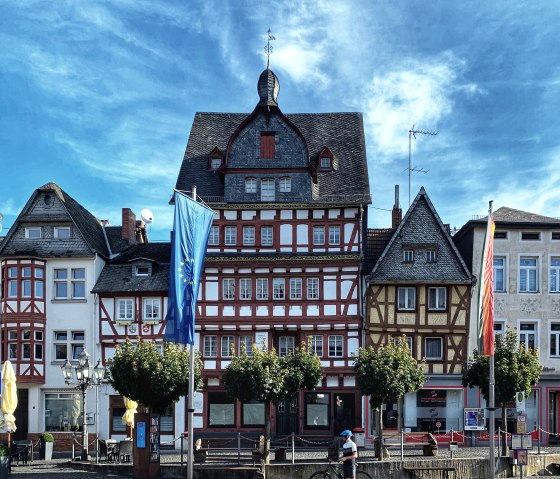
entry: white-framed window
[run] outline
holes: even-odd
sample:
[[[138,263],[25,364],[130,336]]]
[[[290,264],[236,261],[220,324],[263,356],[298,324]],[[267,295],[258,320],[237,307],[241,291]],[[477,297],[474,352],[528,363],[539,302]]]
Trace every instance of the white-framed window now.
[[[30,298],[32,290],[32,282],[31,278],[32,274],[32,267],[24,267],[21,269],[22,277],[21,283],[22,285],[22,289],[21,293],[23,298]]]
[[[315,225],[317,226],[313,226],[313,244],[316,245],[324,245],[325,243],[325,226],[319,226]]]
[[[240,336],[239,339],[239,355],[244,350],[249,357],[252,357],[253,353],[253,345],[254,341],[253,336]]]
[[[343,335],[332,335],[328,337],[328,357],[343,357]]]
[[[203,357],[217,357],[217,335],[206,335],[203,339]]]
[[[8,359],[11,360],[16,360],[18,357],[18,340],[17,331],[13,330],[8,330],[7,334],[8,340]]]
[[[125,321],[132,322],[134,319],[134,300],[130,298],[118,298],[117,301],[117,318],[116,316],[117,321]]]
[[[538,292],[538,257],[520,257],[519,278],[519,292]]]
[[[68,359],[73,360],[77,360],[84,349],[85,337],[84,331],[57,331],[53,331],[54,360],[64,360]]]
[[[25,227],[25,238],[28,239],[41,239],[42,237],[42,228],[40,227]]]
[[[135,265],[134,269],[135,275],[136,276],[142,277],[149,276],[150,274],[150,266],[146,265]]]
[[[55,299],[85,299],[85,268],[72,268],[69,270],[64,268],[58,269],[58,268],[54,270],[54,281]]]
[[[34,356],[36,360],[41,360],[44,358],[43,351],[43,331],[35,331],[34,334]]]
[[[161,303],[159,298],[143,298],[143,321],[161,321]]]
[[[414,261],[414,250],[410,249],[404,249],[403,252],[403,262],[410,262],[410,263]]]
[[[306,299],[311,300],[318,300],[319,298],[319,278],[307,278],[306,285]]]
[[[538,346],[537,329],[536,323],[532,322],[520,322],[519,327],[519,343],[524,345],[526,349],[531,349],[535,350]]]
[[[226,226],[224,231],[225,233],[225,245],[236,245],[237,239],[237,230],[236,226]]]
[[[290,278],[290,300],[301,300],[302,298],[302,278],[301,278],[294,277]]]
[[[437,262],[437,254],[435,249],[428,249],[426,252],[426,262],[429,263],[433,263]]]
[[[208,244],[211,245],[219,245],[219,226],[211,226],[211,227],[208,240]]]
[[[279,336],[279,356],[281,357],[286,356],[293,353],[295,348],[295,338],[292,336]]]
[[[308,341],[310,351],[314,352],[320,359],[323,355],[323,336],[319,335],[309,336],[309,343]]]
[[[494,337],[499,336],[504,336],[506,332],[506,322],[501,320],[495,320],[494,323]]]
[[[551,257],[550,262],[550,292],[556,293],[560,292],[560,257]]]
[[[494,290],[496,292],[506,292],[506,258],[502,256],[494,256],[493,261],[493,268]]]
[[[222,159],[220,158],[212,158],[210,162],[212,171],[213,170],[215,170],[219,169],[222,163]]]
[[[243,226],[243,245],[247,246],[251,246],[255,245],[255,227],[253,226]]]
[[[59,239],[69,239],[71,236],[71,227],[69,226],[55,226],[54,229],[54,238]]]
[[[273,299],[278,300],[284,300],[285,298],[285,278],[273,278]]]
[[[331,167],[331,158],[327,157],[321,157],[320,160],[320,167],[323,169],[330,169]]]
[[[439,337],[425,337],[425,360],[441,360],[443,357],[443,338]]]
[[[281,177],[279,180],[279,191],[282,192],[291,192],[291,178],[289,177]]]
[[[257,191],[257,180],[258,179],[250,177],[252,178],[246,178],[245,181],[245,193],[256,193]]]
[[[261,180],[261,201],[275,201],[275,180],[272,178],[265,178]]]
[[[329,226],[329,245],[340,245],[340,230],[341,232],[340,226],[336,225],[334,226]]]
[[[227,278],[222,280],[222,286],[223,292],[222,296],[224,300],[231,300],[235,299],[235,280],[232,278]]]
[[[550,340],[549,351],[550,357],[560,357],[560,322],[552,322],[550,325]]]
[[[239,288],[240,290],[239,295],[239,299],[242,300],[251,300],[252,298],[252,282],[251,278],[240,278],[239,283]]]
[[[68,393],[56,392],[45,392],[44,397],[44,417],[45,431],[67,431],[71,427],[77,428],[79,418],[82,418],[82,406],[80,393],[73,391]]]
[[[266,278],[257,278],[256,281],[256,290],[257,300],[267,300],[268,298],[268,279]]]
[[[271,226],[262,226],[261,229],[261,246],[272,246],[273,244],[273,227]]]
[[[232,357],[235,352],[235,337],[233,336],[227,335],[221,337],[221,356],[226,358],[228,357]]]
[[[428,308],[432,310],[446,310],[446,293],[447,291],[445,287],[428,287]]]
[[[416,307],[416,303],[415,299],[416,295],[416,291],[415,287],[398,287],[397,300],[397,308],[400,310],[414,310]]]
[[[18,297],[18,267],[9,267],[7,271],[8,277],[8,298],[14,298]]]
[[[406,336],[405,338],[411,355],[412,357],[412,348],[413,344],[412,337],[410,336]],[[400,338],[402,338],[402,335],[398,336],[393,337],[393,343],[395,347],[397,347],[399,343]]]

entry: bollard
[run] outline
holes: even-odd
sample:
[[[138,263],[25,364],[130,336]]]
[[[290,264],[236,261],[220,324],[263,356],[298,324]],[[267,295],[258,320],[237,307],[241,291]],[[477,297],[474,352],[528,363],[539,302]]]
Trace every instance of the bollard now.
[[[292,456],[292,464],[296,463],[295,462],[295,434],[296,433],[292,432],[291,442]]]
[[[402,428],[401,431],[401,463],[404,459],[404,432]]]
[[[242,464],[241,463],[241,434],[239,431],[237,434],[237,443],[238,461],[238,465]]]

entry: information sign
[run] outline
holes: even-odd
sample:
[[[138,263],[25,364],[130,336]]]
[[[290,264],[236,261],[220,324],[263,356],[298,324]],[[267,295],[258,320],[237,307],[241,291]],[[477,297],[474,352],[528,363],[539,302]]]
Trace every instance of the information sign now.
[[[483,408],[464,408],[464,430],[486,430],[485,421],[485,413]]]

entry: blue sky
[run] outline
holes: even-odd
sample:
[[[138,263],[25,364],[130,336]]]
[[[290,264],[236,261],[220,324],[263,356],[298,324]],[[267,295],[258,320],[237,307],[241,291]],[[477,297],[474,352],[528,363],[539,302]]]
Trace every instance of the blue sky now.
[[[549,216],[560,216],[560,153],[558,127],[560,104],[560,1],[481,1],[351,0],[346,1],[190,0],[55,0],[1,0],[0,7],[0,205],[5,235],[34,189],[52,180],[98,217],[119,226],[122,207],[129,207],[138,215],[143,208],[152,209],[155,219],[149,230],[151,240],[168,240],[173,211],[169,204],[195,111],[250,112],[257,103],[256,81],[266,64],[264,48],[269,27],[276,38],[270,64],[280,81],[279,105],[284,113],[348,111],[363,111],[373,205],[369,210],[369,227],[389,227],[394,185],[400,185],[403,210],[408,206],[408,131],[412,127],[440,132],[436,137],[419,135],[412,145],[412,168],[428,171],[411,173],[412,198],[424,185],[444,223],[459,227],[475,215],[485,215],[490,198],[496,207],[507,206]]]

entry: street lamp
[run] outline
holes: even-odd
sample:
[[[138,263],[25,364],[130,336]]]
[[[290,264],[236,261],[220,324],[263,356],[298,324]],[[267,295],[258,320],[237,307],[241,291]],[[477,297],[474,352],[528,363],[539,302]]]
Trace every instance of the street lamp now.
[[[82,416],[83,430],[81,460],[88,460],[88,442],[86,418],[86,391],[91,387],[100,385],[104,379],[105,373],[105,368],[99,359],[95,367],[91,367],[89,361],[89,355],[84,348],[78,357],[78,365],[73,367],[68,358],[61,368],[64,379],[66,384],[75,386],[82,394]],[[72,380],[75,375],[75,381]]]

